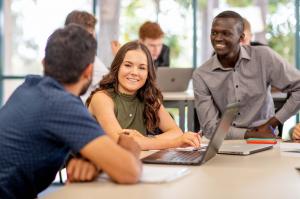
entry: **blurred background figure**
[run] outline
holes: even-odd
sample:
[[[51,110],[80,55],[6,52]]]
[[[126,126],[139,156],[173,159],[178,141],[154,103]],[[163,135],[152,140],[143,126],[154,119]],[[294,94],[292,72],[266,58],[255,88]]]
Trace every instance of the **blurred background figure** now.
[[[74,10],[67,15],[65,22],[65,26],[72,23],[77,24],[83,27],[89,32],[96,38],[95,27],[97,20],[93,15],[85,11],[82,11]],[[92,83],[85,94],[81,96],[82,101],[85,103],[86,100],[90,94],[92,90],[94,90],[104,75],[108,73],[108,70],[100,59],[96,55],[94,63],[93,76]]]
[[[251,26],[248,20],[244,18],[243,17],[244,29],[244,35],[245,35],[241,42],[241,44],[246,45],[250,45],[250,43],[252,39],[253,34],[252,36]]]
[[[245,35],[243,39],[241,40],[241,44],[244,45],[259,46],[263,45],[261,46],[267,45],[256,41],[252,41],[253,36],[251,26],[249,21],[245,18],[243,18],[244,28],[244,35]]]
[[[163,43],[164,37],[164,33],[159,24],[155,22],[147,21],[143,23],[139,29],[139,41],[141,42],[147,47],[151,54],[153,60],[156,67],[164,66],[165,67],[170,65],[170,51],[168,46],[164,44]],[[120,47],[120,43],[117,41],[112,41],[111,44],[112,50],[114,54],[116,54]]]
[[[170,65],[169,56],[170,58],[169,51],[169,47],[164,44],[163,45],[164,33],[158,23],[154,22],[147,21],[140,27],[139,32],[139,38],[142,43],[148,48],[151,54],[155,66],[159,67],[160,66],[168,66]]]

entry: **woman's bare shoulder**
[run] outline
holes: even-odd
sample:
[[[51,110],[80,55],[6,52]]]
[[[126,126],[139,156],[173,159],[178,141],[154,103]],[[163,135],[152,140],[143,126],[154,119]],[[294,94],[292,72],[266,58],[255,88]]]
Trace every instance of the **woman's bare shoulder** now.
[[[100,90],[102,91],[97,91],[92,97],[91,101],[90,106],[105,106],[111,104],[113,104],[112,96],[111,95],[108,91],[104,90]]]

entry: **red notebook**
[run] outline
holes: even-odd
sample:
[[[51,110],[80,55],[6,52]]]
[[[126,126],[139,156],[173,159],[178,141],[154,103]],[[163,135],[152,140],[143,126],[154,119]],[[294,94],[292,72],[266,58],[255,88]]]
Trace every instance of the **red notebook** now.
[[[276,144],[277,142],[277,140],[273,138],[249,138],[246,140],[247,144]]]

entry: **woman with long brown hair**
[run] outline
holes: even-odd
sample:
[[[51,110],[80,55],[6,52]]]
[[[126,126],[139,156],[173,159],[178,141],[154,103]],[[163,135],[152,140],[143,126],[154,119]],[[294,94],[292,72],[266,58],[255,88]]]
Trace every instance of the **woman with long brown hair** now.
[[[151,149],[159,149],[181,147],[189,146],[200,147],[200,136],[196,133],[189,132],[183,133],[171,117],[162,104],[163,98],[161,93],[156,86],[156,77],[155,68],[150,54],[146,46],[136,41],[124,44],[117,53],[112,63],[111,68],[109,73],[103,77],[97,89],[93,91],[87,101],[87,105],[90,112],[97,120],[108,135],[117,142],[120,133],[126,133],[133,137],[144,150]],[[159,130],[162,133],[155,136],[148,137]]]

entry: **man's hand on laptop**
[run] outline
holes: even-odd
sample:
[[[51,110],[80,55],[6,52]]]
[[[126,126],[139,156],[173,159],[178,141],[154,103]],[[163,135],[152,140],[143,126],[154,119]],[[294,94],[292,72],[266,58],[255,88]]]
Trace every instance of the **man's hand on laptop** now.
[[[175,142],[178,143],[177,146],[178,147],[188,147],[193,146],[191,147],[199,148],[201,144],[201,138],[199,134],[198,133],[190,132],[185,132],[182,136],[175,138]]]
[[[66,168],[67,172],[68,180],[68,182],[78,182],[91,181],[95,179],[98,175],[100,170],[92,163],[82,158],[72,158],[69,162]]]

